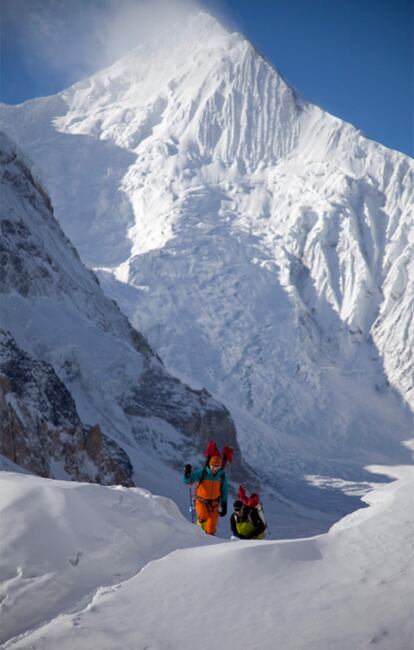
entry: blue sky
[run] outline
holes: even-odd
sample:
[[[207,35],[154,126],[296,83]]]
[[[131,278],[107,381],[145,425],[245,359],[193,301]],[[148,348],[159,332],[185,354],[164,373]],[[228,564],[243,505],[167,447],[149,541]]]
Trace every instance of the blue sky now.
[[[407,0],[198,0],[200,4],[222,19],[228,25],[243,32],[264,55],[271,61],[290,83],[311,101],[360,128],[367,136],[397,150],[414,155],[413,78],[413,1]],[[1,14],[1,102],[17,103],[32,97],[55,93],[122,55],[124,49],[143,37],[136,24],[157,23],[166,12],[173,13],[194,4],[189,0],[27,0],[0,0]]]

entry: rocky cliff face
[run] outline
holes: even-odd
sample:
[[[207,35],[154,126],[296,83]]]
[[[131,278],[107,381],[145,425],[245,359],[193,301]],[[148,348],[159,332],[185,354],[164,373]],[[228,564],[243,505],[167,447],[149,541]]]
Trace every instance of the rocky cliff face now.
[[[126,453],[114,442],[104,435],[98,425],[92,427],[84,426],[78,416],[73,398],[50,364],[36,359],[19,349],[13,337],[8,333],[0,331],[0,452],[15,463],[40,476],[111,484],[132,485],[133,468]]]
[[[1,408],[2,414],[0,451],[11,460],[43,476],[60,476],[106,483],[115,482],[130,485],[139,477],[141,453],[160,455],[165,463],[175,466],[182,465],[183,453],[194,454],[202,449],[207,438],[216,438],[237,447],[235,427],[227,410],[204,390],[194,390],[169,374],[144,337],[132,328],[115,303],[104,296],[95,275],[83,266],[76,251],[62,232],[53,214],[49,197],[31,171],[30,164],[6,137],[0,139],[1,199],[0,289],[2,334],[1,342]],[[176,452],[168,454],[165,447]]]

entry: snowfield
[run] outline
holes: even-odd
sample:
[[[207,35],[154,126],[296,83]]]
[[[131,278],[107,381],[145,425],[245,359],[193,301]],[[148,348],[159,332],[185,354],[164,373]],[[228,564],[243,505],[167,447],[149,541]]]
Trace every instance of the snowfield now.
[[[137,488],[108,487],[57,481],[2,471],[0,478],[2,648],[33,650],[139,650],[193,649],[195,643],[200,650],[210,649],[213,638],[222,650],[237,650],[241,647],[263,650],[361,650],[373,647],[385,650],[411,650],[414,640],[414,469],[410,466],[371,468],[397,479],[363,497],[370,507],[356,511],[335,524],[327,534],[300,540],[245,542],[209,538],[182,517],[174,503]]]

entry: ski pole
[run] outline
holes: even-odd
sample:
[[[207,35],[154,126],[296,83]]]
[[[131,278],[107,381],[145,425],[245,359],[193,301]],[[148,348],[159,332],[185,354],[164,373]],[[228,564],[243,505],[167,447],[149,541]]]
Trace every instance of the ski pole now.
[[[191,520],[193,524],[195,523],[194,518],[194,507],[193,500],[192,489],[190,485],[189,488],[189,492],[190,502],[189,511],[191,516]]]

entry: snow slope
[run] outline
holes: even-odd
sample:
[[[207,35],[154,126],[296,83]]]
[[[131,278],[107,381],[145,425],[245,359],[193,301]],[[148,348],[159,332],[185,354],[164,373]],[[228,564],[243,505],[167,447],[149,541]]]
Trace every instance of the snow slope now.
[[[414,570],[413,524],[414,474],[412,466],[374,469],[399,479],[372,492],[364,499],[371,507],[355,512],[339,522],[326,534],[301,540],[250,542],[211,540],[182,518],[174,504],[137,488],[115,488],[60,482],[8,473],[0,474],[0,503],[3,541],[1,553],[3,648],[30,650],[99,648],[103,650],[150,648],[210,648],[213,641],[225,650],[243,647],[272,650],[277,646],[289,650],[360,650],[375,647],[391,650],[408,650],[414,643]]]
[[[299,477],[316,474],[352,480],[365,479],[364,464],[409,461],[401,442],[411,436],[413,396],[414,165],[409,158],[366,139],[358,130],[301,98],[240,34],[231,34],[203,12],[194,12],[184,21],[146,43],[109,68],[55,96],[1,108],[2,127],[30,152],[43,174],[60,221],[88,265],[102,269],[99,276],[104,287],[176,374],[193,385],[204,386],[227,405],[236,421],[243,456],[270,482],[286,482],[285,472]]]
[[[208,542],[200,529],[195,530],[186,522],[173,502],[138,488],[129,489],[116,486],[101,489],[101,486],[18,475],[1,471],[1,552],[1,641],[29,630],[72,608],[79,608],[85,600],[85,604],[100,584],[112,585],[132,576],[148,563],[182,546],[191,546]]]

